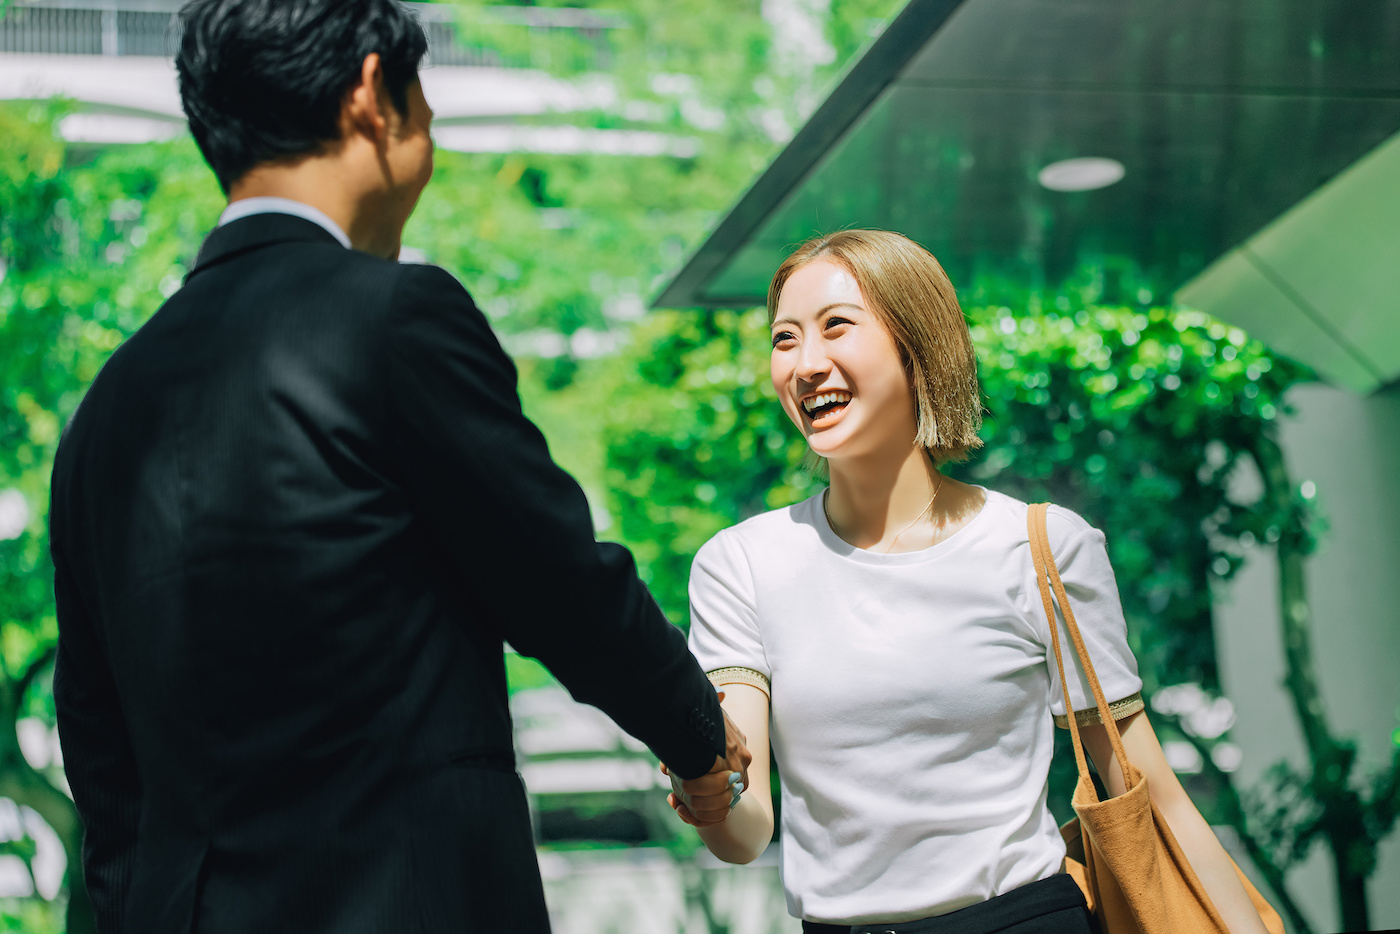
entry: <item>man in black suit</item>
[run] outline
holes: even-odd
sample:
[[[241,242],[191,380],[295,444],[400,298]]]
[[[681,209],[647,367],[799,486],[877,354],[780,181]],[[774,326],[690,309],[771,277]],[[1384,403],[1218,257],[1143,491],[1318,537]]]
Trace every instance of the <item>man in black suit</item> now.
[[[745,771],[750,757],[684,642],[655,605],[623,547],[595,542],[586,500],[519,409],[513,367],[465,290],[441,268],[396,263],[402,228],[431,172],[430,113],[416,76],[426,46],[420,26],[393,0],[198,0],[187,7],[177,67],[192,132],[231,201],[181,289],[110,359],[66,429],[55,463],[50,520],[60,634],[54,687],[68,779],[87,829],[82,866],[103,933],[547,931],[548,926],[524,790],[515,768],[501,641],[542,660],[577,699],[597,705],[652,748],[717,817],[727,813],[729,775]]]

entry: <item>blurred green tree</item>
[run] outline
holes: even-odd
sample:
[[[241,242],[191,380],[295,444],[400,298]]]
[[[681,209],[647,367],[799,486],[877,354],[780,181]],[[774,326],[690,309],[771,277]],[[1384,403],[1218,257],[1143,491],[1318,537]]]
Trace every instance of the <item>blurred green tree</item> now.
[[[669,142],[672,156],[441,154],[435,179],[406,231],[406,241],[463,278],[511,349],[534,361],[524,377],[548,390],[566,388],[586,361],[610,343],[593,340],[593,334],[628,328],[662,274],[675,267],[686,248],[763,168],[848,60],[901,5],[900,0],[834,0],[827,4],[738,0],[720,4],[698,0],[603,0],[597,3],[540,3],[599,14],[618,27],[600,30],[525,30],[502,21],[500,8],[487,0],[455,0],[463,39],[548,63],[559,81],[576,81],[601,103],[592,112],[539,114],[536,122],[647,132]],[[605,56],[572,54],[579,42],[603,48]],[[589,71],[603,61],[607,73]]]
[[[53,126],[68,110],[64,103],[0,104],[0,212],[0,411],[0,488],[22,520],[0,544],[0,794],[38,813],[62,841],[67,858],[67,930],[88,932],[95,928],[79,871],[82,829],[57,765],[31,766],[19,746],[17,722],[31,716],[52,730],[53,714],[49,680],[57,629],[46,530],[48,480],[60,430],[105,359],[174,290],[219,207],[217,187],[189,141],[136,149],[72,151],[60,143]],[[33,904],[19,909],[27,924],[54,918]]]

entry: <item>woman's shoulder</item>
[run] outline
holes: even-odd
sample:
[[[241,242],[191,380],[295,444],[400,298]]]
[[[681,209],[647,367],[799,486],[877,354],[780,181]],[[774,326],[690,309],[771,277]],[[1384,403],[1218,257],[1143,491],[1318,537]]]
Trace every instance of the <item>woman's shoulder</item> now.
[[[984,488],[986,499],[984,509],[991,510],[997,525],[1016,537],[1019,541],[1028,542],[1029,534],[1027,525],[1029,504],[1016,498],[1000,492]],[[1047,529],[1052,547],[1072,540],[1086,533],[1098,533],[1097,529],[1074,510],[1051,502],[1047,511]]]

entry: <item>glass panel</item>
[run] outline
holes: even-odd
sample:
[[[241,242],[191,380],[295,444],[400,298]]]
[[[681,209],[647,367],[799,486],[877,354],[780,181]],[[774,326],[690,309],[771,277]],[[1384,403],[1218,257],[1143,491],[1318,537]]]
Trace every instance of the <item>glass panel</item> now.
[[[761,302],[769,275],[792,245],[814,234],[852,225],[896,229],[928,245],[960,286],[983,272],[1051,286],[1081,265],[1112,255],[1136,263],[1156,291],[1174,288],[1400,130],[1400,0],[1336,4],[1317,0],[1189,0],[1164,4],[1115,0],[967,0],[894,83],[702,289],[708,300]],[[1047,163],[1080,156],[1110,157],[1126,166],[1124,180],[1098,191],[1054,192],[1039,186],[1037,174]]]
[[[1052,285],[1084,263],[1110,255],[1132,258],[1157,288],[1169,290],[1242,241],[1400,128],[1400,99],[1176,92],[1129,93],[1110,90],[938,89],[896,85],[847,134],[704,291],[708,297],[761,299],[772,271],[791,245],[814,234],[849,226],[893,228],[921,242],[937,255],[960,286],[981,272]],[[1061,192],[1041,188],[1036,175],[1048,163],[1079,156],[1112,157],[1127,168],[1123,181],[1097,191]]]

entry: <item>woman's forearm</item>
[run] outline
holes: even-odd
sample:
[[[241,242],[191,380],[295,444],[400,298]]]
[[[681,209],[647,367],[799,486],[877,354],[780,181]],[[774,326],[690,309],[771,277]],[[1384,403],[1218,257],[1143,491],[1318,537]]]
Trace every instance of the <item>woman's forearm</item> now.
[[[1183,802],[1174,802],[1166,808],[1159,808],[1188,861],[1232,934],[1268,934],[1263,921],[1240,881],[1232,861],[1210,827],[1188,799]]]
[[[715,825],[697,828],[702,841],[715,856],[725,862],[741,864],[751,862],[763,852],[771,840],[773,829],[773,819],[757,799],[744,795],[725,821]]]
[[[1222,846],[1183,788],[1167,761],[1147,715],[1141,711],[1117,721],[1127,757],[1145,776],[1152,801],[1162,816],[1216,908],[1232,934],[1267,934],[1267,930]],[[1126,788],[1124,777],[1103,725],[1081,727],[1081,736],[1111,798],[1123,794]]]
[[[750,787],[744,791],[738,804],[721,823],[697,828],[703,842],[716,857],[729,863],[748,863],[757,858],[766,848],[772,837],[774,820],[770,789],[769,710],[768,695],[759,688],[746,684],[725,684],[721,697],[723,708],[745,735],[753,756],[748,773]]]

